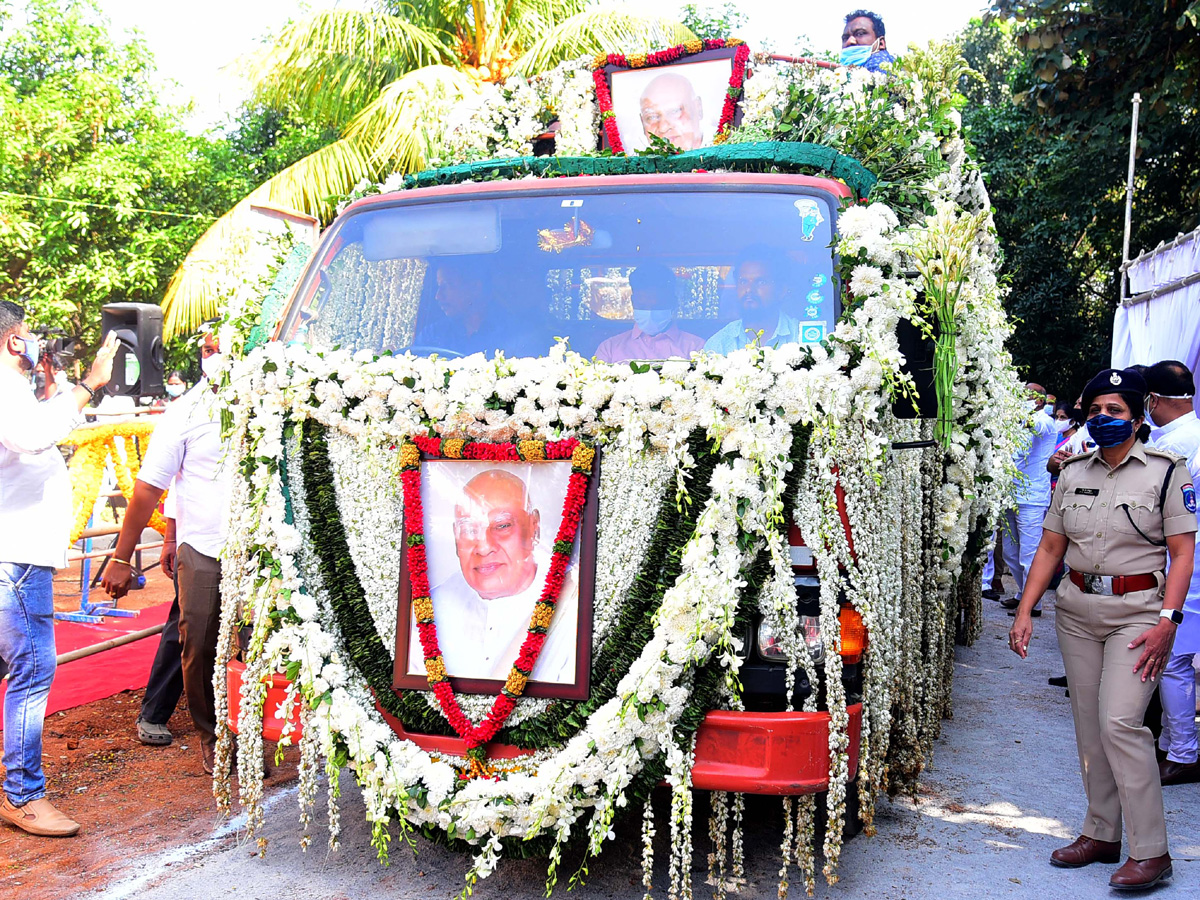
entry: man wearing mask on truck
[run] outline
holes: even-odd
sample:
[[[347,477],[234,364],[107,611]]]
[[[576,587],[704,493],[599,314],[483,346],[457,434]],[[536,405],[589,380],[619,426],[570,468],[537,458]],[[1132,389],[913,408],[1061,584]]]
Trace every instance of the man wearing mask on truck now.
[[[885,26],[882,18],[875,13],[861,8],[846,15],[842,39],[842,47],[839,59],[842,65],[861,67],[874,73],[895,60],[886,48]]]

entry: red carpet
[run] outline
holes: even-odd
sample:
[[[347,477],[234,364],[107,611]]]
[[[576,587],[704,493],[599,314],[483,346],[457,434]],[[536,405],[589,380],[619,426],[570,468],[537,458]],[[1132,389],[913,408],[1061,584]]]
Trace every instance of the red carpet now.
[[[102,699],[123,691],[145,687],[150,667],[159,644],[159,635],[151,637],[98,653],[63,665],[58,668],[48,701],[47,715]],[[137,618],[108,618],[100,625],[56,621],[55,631],[58,654],[103,642],[127,633],[145,629],[165,621],[171,605],[167,602],[143,609]],[[6,682],[0,682],[0,706],[5,694]]]

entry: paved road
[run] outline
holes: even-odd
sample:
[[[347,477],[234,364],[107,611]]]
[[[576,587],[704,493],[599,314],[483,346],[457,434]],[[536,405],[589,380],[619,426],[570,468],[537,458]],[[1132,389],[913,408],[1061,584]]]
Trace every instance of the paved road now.
[[[844,850],[840,885],[817,887],[821,898],[930,898],[1033,897],[1043,900],[1109,896],[1106,882],[1111,866],[1072,871],[1051,868],[1046,861],[1049,851],[1074,837],[1084,809],[1068,700],[1045,680],[1061,671],[1050,608],[1036,623],[1031,657],[1022,663],[1006,649],[1009,620],[998,605],[985,600],[985,632],[977,647],[960,651],[955,684],[956,716],[946,726],[918,801],[881,802],[876,838],[857,837]],[[108,900],[152,900],[301,897],[316,900],[369,897],[407,898],[452,897],[461,889],[464,858],[422,842],[417,856],[397,847],[390,868],[377,865],[355,789],[344,790],[342,849],[330,855],[320,842],[305,855],[298,849],[294,786],[271,795],[268,824],[271,847],[266,859],[254,858],[251,847],[237,844],[235,820],[206,842],[142,861],[134,872],[98,895]],[[1172,896],[1200,895],[1200,784],[1166,789],[1167,815],[1176,872]],[[630,822],[592,867],[586,897],[641,899],[639,835]],[[756,805],[746,835],[748,881],[740,896],[768,900],[776,894],[779,829],[776,801]],[[478,898],[533,899],[543,896],[544,864],[539,861],[509,861],[477,889]],[[707,897],[706,816],[697,805],[696,863],[693,874],[696,897]],[[666,896],[666,824],[660,816],[656,893]]]

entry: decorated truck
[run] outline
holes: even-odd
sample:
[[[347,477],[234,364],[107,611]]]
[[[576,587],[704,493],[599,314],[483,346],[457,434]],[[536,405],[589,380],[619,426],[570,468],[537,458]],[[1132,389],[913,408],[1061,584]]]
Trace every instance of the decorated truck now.
[[[885,74],[761,56],[736,41],[713,41],[647,55],[576,60],[534,80],[511,78],[445,123],[440,165],[357,189],[318,243],[282,308],[242,304],[231,310],[221,340],[233,351],[224,391],[235,486],[224,572],[217,689],[221,718],[215,793],[228,810],[234,755],[250,832],[260,829],[264,739],[298,743],[304,845],[322,771],[327,775],[331,845],[338,841],[337,799],[346,771],[359,785],[381,858],[394,834],[449,842],[471,853],[468,888],[509,855],[545,855],[552,888],[567,848],[599,855],[623,812],[642,818],[646,891],[652,886],[656,786],[669,785],[670,892],[689,892],[693,790],[711,791],[714,884],[740,873],[745,794],[779,795],[785,810],[784,870],[794,863],[811,892],[818,871],[834,882],[844,834],[872,825],[878,795],[912,792],[951,704],[954,644],[979,634],[979,564],[1005,492],[1025,413],[1008,353],[987,194],[963,140],[954,89],[964,69],[952,47],[913,51]],[[244,337],[255,318],[275,327],[273,340]]]

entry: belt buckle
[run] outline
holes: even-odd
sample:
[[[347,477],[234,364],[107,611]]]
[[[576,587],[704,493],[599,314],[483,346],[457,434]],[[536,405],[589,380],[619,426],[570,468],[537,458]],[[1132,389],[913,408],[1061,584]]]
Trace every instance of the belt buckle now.
[[[1113,595],[1112,576],[1089,574],[1084,574],[1085,592],[1100,595]]]

